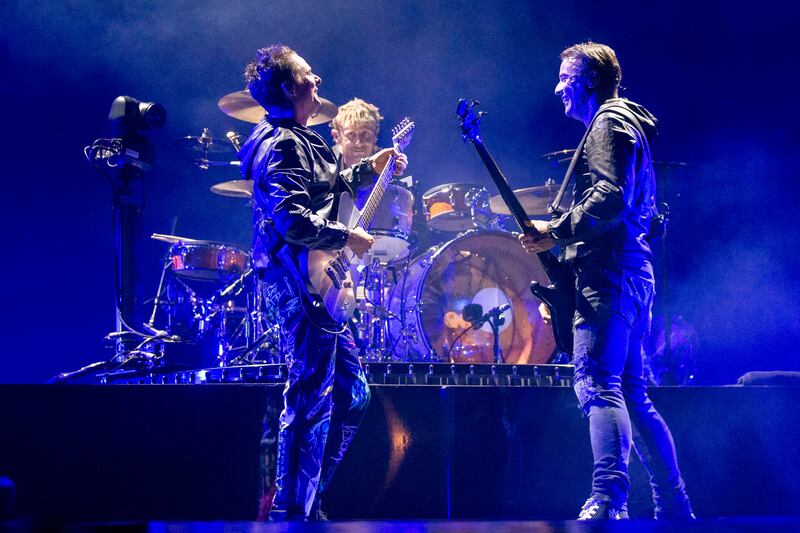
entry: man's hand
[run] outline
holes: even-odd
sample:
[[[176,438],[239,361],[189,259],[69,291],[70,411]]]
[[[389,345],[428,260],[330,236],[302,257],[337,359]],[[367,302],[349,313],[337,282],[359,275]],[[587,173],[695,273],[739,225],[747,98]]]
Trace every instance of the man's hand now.
[[[392,148],[386,148],[373,155],[370,159],[376,174],[381,174],[390,157],[395,155],[395,170],[394,174],[398,176],[402,175],[408,163],[408,159],[406,155]]]
[[[548,223],[540,220],[532,220],[531,222],[535,231],[520,235],[519,239],[523,247],[527,253],[537,253],[548,250],[555,246],[555,241],[549,236]]]
[[[365,253],[371,248],[374,242],[374,238],[363,229],[358,226],[350,231],[346,244],[346,246],[352,250],[356,255],[357,257],[361,257]]]

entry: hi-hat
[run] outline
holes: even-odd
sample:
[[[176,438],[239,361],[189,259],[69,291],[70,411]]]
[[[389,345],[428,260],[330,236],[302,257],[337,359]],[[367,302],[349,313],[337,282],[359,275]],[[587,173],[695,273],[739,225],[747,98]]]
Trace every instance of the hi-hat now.
[[[218,107],[227,115],[240,120],[251,123],[259,123],[266,113],[265,109],[252,98],[248,90],[244,90],[231,93],[224,96],[218,101]],[[313,126],[330,122],[336,115],[338,111],[337,106],[327,99],[320,98],[321,102],[320,108],[316,114],[312,115],[307,124],[309,126]]]
[[[212,193],[227,197],[242,198],[252,198],[253,192],[253,180],[232,180],[213,185],[210,189]]]
[[[181,137],[175,140],[177,147],[184,153],[190,156],[201,157],[206,157],[210,154],[223,154],[234,155],[236,152],[231,142],[227,139],[214,138],[210,136],[208,128],[204,128],[202,134],[198,136],[192,136],[192,135]]]
[[[526,213],[531,216],[548,215],[547,207],[557,195],[560,186],[555,184],[536,186],[513,191]],[[490,209],[493,213],[503,215],[510,215],[511,213],[500,194],[492,197],[489,202]],[[570,205],[572,201],[572,193],[568,190],[562,199],[561,206],[566,207]]]

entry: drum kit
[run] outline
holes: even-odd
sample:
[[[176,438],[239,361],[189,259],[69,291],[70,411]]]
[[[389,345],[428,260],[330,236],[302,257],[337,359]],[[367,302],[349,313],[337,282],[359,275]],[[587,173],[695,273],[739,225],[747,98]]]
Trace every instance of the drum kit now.
[[[556,350],[551,328],[540,318],[538,302],[528,290],[531,280],[549,283],[539,262],[520,247],[516,235],[503,229],[508,211],[500,196],[492,197],[484,187],[470,183],[447,183],[431,188],[421,195],[421,212],[436,243],[422,250],[414,236],[416,187],[400,180],[388,186],[369,232],[376,238],[359,278],[357,311],[349,324],[364,359],[377,362],[420,362],[541,364],[553,361]],[[147,327],[201,353],[192,365],[223,367],[256,362],[282,363],[277,338],[276,320],[262,304],[258,276],[253,276],[249,252],[232,244],[154,233],[151,238],[169,245],[163,264],[162,278]],[[229,132],[226,139],[214,138],[206,128],[201,135],[178,138],[178,147],[193,157],[195,165],[204,170],[214,166],[238,166],[237,154],[244,136]],[[217,105],[227,115],[251,123],[259,123],[265,112],[244,90],[222,96]],[[547,216],[547,206],[559,189],[550,183],[515,191],[530,216]],[[229,198],[252,199],[253,181],[237,179],[212,185],[210,192]],[[310,125],[324,124],[334,118],[338,107],[324,99],[321,109],[310,121]],[[549,160],[569,159],[570,151],[547,154]]]

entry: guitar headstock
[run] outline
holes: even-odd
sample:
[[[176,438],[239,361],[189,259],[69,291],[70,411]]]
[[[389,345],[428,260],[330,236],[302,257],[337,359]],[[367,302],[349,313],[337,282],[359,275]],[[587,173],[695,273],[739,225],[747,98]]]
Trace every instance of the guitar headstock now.
[[[480,142],[479,122],[485,113],[480,111],[476,113],[475,109],[480,103],[474,99],[469,103],[464,99],[460,99],[458,103],[456,112],[460,120],[460,125],[462,132],[462,137],[464,141],[470,140],[474,142]]]
[[[415,123],[411,121],[409,117],[406,117],[396,126],[392,130],[393,134],[392,139],[393,146],[397,149],[401,151],[405,149],[411,141],[415,127]]]

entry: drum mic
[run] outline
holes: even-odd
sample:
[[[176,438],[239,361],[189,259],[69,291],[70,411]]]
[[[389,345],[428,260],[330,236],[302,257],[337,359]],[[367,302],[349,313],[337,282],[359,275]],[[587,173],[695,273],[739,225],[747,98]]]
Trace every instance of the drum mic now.
[[[476,323],[480,322],[483,315],[483,307],[479,304],[471,303],[466,305],[462,311],[462,318],[466,321],[473,325]]]
[[[482,306],[479,304],[472,303],[465,306],[462,312],[462,318],[472,324],[472,328],[476,330],[480,328],[486,322],[493,318],[500,317],[500,315],[511,308],[511,304],[505,304],[494,307],[484,314]]]

